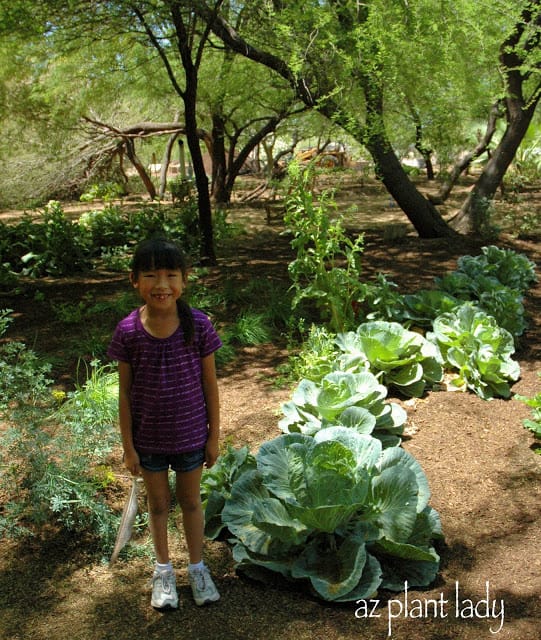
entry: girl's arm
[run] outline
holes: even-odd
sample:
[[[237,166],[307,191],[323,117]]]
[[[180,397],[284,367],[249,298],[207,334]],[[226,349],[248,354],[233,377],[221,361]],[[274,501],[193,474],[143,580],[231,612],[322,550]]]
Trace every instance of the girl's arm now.
[[[141,474],[140,462],[139,457],[134,447],[133,440],[130,393],[132,382],[132,372],[131,365],[126,362],[119,362],[118,366],[119,376],[119,421],[120,431],[124,455],[124,462],[127,469],[135,476]]]
[[[219,395],[214,354],[202,358],[202,382],[206,405],[209,431],[206,447],[206,465],[209,469],[215,463],[219,454],[220,412]]]

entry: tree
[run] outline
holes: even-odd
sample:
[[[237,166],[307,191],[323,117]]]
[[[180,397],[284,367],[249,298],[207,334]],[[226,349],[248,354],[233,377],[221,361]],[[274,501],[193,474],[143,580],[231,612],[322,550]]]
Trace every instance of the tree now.
[[[229,50],[213,46],[211,53],[207,57],[207,69],[204,77],[213,76],[213,81],[204,82],[200,107],[209,112],[212,125],[210,133],[212,168],[212,183],[211,192],[216,204],[229,204],[235,181],[253,151],[287,119],[306,108],[297,102],[282,82],[272,82],[271,73],[262,67],[258,68],[243,57]],[[255,93],[254,86],[259,87]]]
[[[436,204],[441,204],[448,198],[452,190],[462,173],[468,169],[473,161],[488,152],[491,142],[496,131],[498,121],[503,115],[501,102],[499,99],[492,107],[490,111],[489,117],[484,135],[480,138],[476,147],[471,151],[464,154],[457,162],[453,168],[448,178],[444,180],[437,195],[429,198]]]
[[[198,75],[204,48],[207,40],[209,31],[205,28],[199,35],[197,20],[193,13],[185,10],[185,3],[173,1],[163,3],[164,14],[156,13],[154,6],[147,7],[145,3],[129,3],[128,8],[132,10],[148,38],[149,43],[155,48],[166,70],[172,85],[184,103],[184,119],[187,143],[190,151],[198,197],[199,219],[202,236],[201,257],[204,262],[215,263],[216,259],[213,236],[212,214],[207,177],[197,132],[198,128],[197,103],[198,93]],[[184,72],[184,87],[178,81],[170,59],[171,52],[169,45],[172,35]],[[163,28],[168,26],[168,20],[173,28],[173,33],[162,34]]]
[[[370,37],[369,25],[370,11],[368,6],[352,2],[331,1],[327,3],[318,3],[309,8],[303,4],[302,16],[297,12],[298,27],[304,29],[309,18],[313,18],[312,33],[322,24],[321,13],[326,13],[328,31],[319,48],[296,54],[303,59],[292,64],[270,50],[258,48],[238,33],[217,10],[222,3],[216,3],[212,9],[204,2],[194,2],[194,9],[210,26],[212,30],[229,48],[273,70],[289,82],[297,98],[310,108],[314,108],[339,125],[369,150],[375,163],[377,175],[407,215],[421,237],[437,237],[453,234],[432,203],[418,192],[405,173],[392,147],[385,126],[383,107],[383,83],[377,39]],[[353,111],[339,101],[339,96],[344,91],[345,71],[349,80],[363,94],[365,110],[365,123],[358,109]],[[273,22],[279,18],[280,10],[272,12]],[[285,8],[294,3],[274,3]],[[292,12],[286,12],[288,21],[292,19]],[[335,65],[346,59],[340,68]],[[270,20],[265,27],[271,28]],[[329,65],[329,56],[334,64]],[[332,68],[332,76],[327,71]]]
[[[456,227],[462,231],[481,231],[487,223],[487,217],[491,202],[530,125],[541,96],[541,57],[539,53],[541,42],[541,0],[532,0],[526,2],[519,19],[513,30],[501,45],[499,58],[505,86],[505,95],[503,102],[505,109],[506,128],[504,134],[455,220]]]
[[[387,132],[385,114],[386,51],[383,28],[375,29],[374,25],[381,13],[385,15],[388,32],[400,31],[400,20],[406,23],[414,17],[407,3],[370,2],[362,4],[346,0],[330,0],[326,2],[302,3],[302,14],[298,12],[297,2],[282,2],[258,4],[260,22],[266,16],[265,28],[277,35],[286,33],[289,25],[296,24],[295,36],[302,38],[301,31],[308,34],[297,49],[287,51],[280,39],[266,40],[266,48],[254,45],[255,37],[239,33],[219,12],[221,1],[211,7],[204,1],[194,2],[194,10],[211,25],[212,30],[230,48],[260,64],[266,65],[288,81],[299,99],[340,125],[371,152],[379,177],[422,237],[430,237],[452,235],[453,231],[443,220],[432,203],[421,195],[410,181],[400,165]],[[351,108],[351,102],[344,98],[346,93],[362,96],[364,110]],[[533,26],[534,5],[539,3],[528,3],[521,20]],[[516,112],[515,97],[508,101],[509,112]],[[537,35],[530,34],[528,40],[531,49],[537,41]],[[504,49],[514,46],[514,35],[504,43]],[[515,125],[515,143],[519,138],[523,127]],[[508,66],[508,79],[516,78],[517,73]],[[432,25],[437,23],[438,15],[431,14]],[[514,58],[509,65],[519,65],[521,60]],[[448,17],[443,6],[442,21]],[[432,3],[433,10],[438,11],[438,4]]]

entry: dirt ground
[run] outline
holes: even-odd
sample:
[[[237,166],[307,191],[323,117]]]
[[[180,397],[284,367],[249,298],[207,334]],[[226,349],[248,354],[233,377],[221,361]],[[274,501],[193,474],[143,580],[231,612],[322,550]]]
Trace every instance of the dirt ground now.
[[[199,610],[192,602],[185,573],[186,551],[182,536],[172,535],[172,556],[177,568],[180,604],[176,612],[157,614],[149,605],[150,558],[134,558],[111,567],[93,557],[85,541],[47,529],[29,544],[4,540],[0,550],[0,637],[4,640],[121,640],[166,638],[196,640],[302,640],[306,639],[423,640],[539,640],[541,625],[541,558],[538,551],[541,520],[541,457],[533,451],[534,438],[521,424],[531,410],[516,400],[483,401],[470,393],[439,391],[403,404],[408,414],[408,437],[402,445],[416,457],[427,475],[432,493],[431,505],[440,513],[445,539],[440,546],[441,570],[435,583],[425,590],[412,589],[396,594],[381,592],[371,602],[336,606],[318,601],[297,585],[253,583],[238,575],[225,542],[206,542],[206,556],[222,596],[220,603]],[[254,451],[263,440],[277,436],[281,402],[288,400],[291,389],[276,387],[277,367],[288,359],[286,345],[282,342],[243,349],[237,361],[219,370],[224,437],[236,445],[248,444]],[[470,241],[420,240],[412,233],[395,240],[386,240],[382,227],[372,224],[379,216],[404,221],[383,196],[369,207],[360,187],[354,198],[361,204],[355,226],[367,231],[363,264],[367,279],[378,272],[385,272],[406,291],[432,285],[433,277],[454,269],[459,255],[477,253],[481,244]],[[287,279],[287,262],[292,256],[279,221],[266,225],[264,212],[239,205],[234,206],[228,219],[246,224],[247,233],[223,254],[205,278],[219,286],[227,279],[265,277]],[[531,324],[516,355],[523,373],[512,391],[531,397],[539,391],[541,332],[541,286],[532,288],[526,302]],[[9,337],[26,339],[37,352],[59,350],[66,335],[54,336],[55,328],[46,330],[45,310],[26,296],[6,302],[18,313]],[[126,277],[95,273],[90,277],[42,284],[54,299],[76,299],[86,291],[100,298],[126,290]],[[514,248],[540,264],[541,249],[537,239],[517,241],[503,235],[496,244]],[[56,372],[68,380],[71,372]]]

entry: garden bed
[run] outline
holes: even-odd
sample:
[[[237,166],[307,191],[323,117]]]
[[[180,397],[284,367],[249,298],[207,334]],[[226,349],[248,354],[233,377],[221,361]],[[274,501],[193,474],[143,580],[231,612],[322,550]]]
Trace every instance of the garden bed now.
[[[299,640],[311,638],[350,639],[482,640],[494,637],[509,640],[538,640],[541,623],[541,562],[539,555],[541,457],[534,452],[534,436],[521,425],[530,410],[518,400],[482,400],[472,393],[433,391],[418,399],[397,399],[408,412],[408,435],[402,445],[417,458],[428,478],[432,496],[430,504],[440,513],[445,540],[439,547],[442,568],[430,589],[374,595],[373,602],[330,605],[314,599],[308,590],[275,579],[265,585],[237,575],[227,543],[207,542],[207,558],[223,597],[219,603],[205,610],[193,606],[184,570],[187,554],[182,537],[172,536],[172,555],[179,572],[180,610],[166,615],[157,614],[149,605],[150,558],[142,557],[119,561],[112,569],[94,556],[90,541],[76,539],[47,526],[39,537],[23,543],[5,541],[0,552],[0,635],[7,640],[53,638],[57,640],[132,639],[135,635],[145,638]],[[279,405],[289,398],[291,389],[277,386],[277,368],[288,360],[287,344],[282,341],[240,349],[237,359],[219,369],[224,439],[235,445],[247,444],[254,452],[262,442],[278,435]],[[41,297],[29,288],[24,295],[1,300],[17,313],[8,337],[22,339],[38,353],[57,354],[87,328],[75,323],[70,332],[50,315],[50,303],[73,302],[87,295],[97,300],[112,299],[129,288],[125,276],[97,272],[91,276],[37,283]],[[423,241],[410,234],[393,241],[385,240],[379,231],[367,231],[363,263],[366,278],[383,271],[405,291],[432,285],[433,277],[454,269],[459,256],[478,252],[481,245],[466,239],[453,242],[439,240]],[[208,283],[222,288],[227,281],[245,282],[255,278],[287,279],[287,261],[293,256],[279,223],[266,224],[263,211],[239,211],[238,220],[251,216],[248,232],[220,255],[219,264],[204,275]],[[541,284],[533,286],[525,303],[531,322],[516,354],[522,375],[512,391],[528,397],[539,391],[541,332]],[[496,244],[515,249],[541,265],[538,241],[519,241],[505,237]],[[54,370],[57,383],[68,388],[77,369],[75,361]],[[234,208],[229,219],[235,221],[237,214]],[[127,494],[130,479],[124,479]]]

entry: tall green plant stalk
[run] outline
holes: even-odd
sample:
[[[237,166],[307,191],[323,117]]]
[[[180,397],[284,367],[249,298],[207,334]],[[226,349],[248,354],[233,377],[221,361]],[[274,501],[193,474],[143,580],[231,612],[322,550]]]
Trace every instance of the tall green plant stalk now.
[[[297,307],[303,299],[314,302],[320,313],[322,319],[333,332],[340,332],[353,328],[356,320],[356,309],[366,294],[366,286],[360,280],[361,268],[360,258],[364,248],[364,236],[360,235],[354,240],[348,237],[344,229],[331,191],[325,191],[315,203],[312,188],[314,167],[304,168],[293,162],[289,169],[291,187],[286,203],[285,223],[293,236],[291,246],[297,251],[297,258],[288,266],[294,292],[293,308]]]

